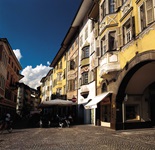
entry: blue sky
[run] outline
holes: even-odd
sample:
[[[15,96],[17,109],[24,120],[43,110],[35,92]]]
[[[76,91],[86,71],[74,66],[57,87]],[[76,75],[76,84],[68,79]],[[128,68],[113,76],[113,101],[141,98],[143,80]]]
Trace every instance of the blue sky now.
[[[56,0],[58,1],[52,0],[0,0],[0,38],[7,38],[11,46],[19,60],[21,65],[23,69],[21,73],[25,75],[25,79],[21,81],[27,84],[31,87],[33,87],[39,84],[40,79],[47,73],[49,69],[48,64],[52,61],[60,47],[63,40],[68,30],[79,7],[81,0]],[[30,80],[36,80],[36,76],[38,76],[37,81],[38,83],[30,84]],[[37,68],[38,74],[34,74],[36,71]],[[38,71],[41,69],[42,73]],[[30,73],[32,75],[27,77]]]

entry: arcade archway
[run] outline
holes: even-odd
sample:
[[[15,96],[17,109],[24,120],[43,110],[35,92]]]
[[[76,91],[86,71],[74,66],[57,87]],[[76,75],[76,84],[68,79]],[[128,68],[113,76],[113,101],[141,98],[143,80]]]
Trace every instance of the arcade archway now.
[[[151,56],[151,59],[144,60],[142,59],[144,55],[140,55],[142,56],[137,57],[130,62],[126,67],[128,68],[124,68],[125,71],[124,76],[121,81],[120,84],[116,98],[116,129],[124,129],[135,128],[146,127],[150,127],[155,125],[155,110],[154,112],[155,104],[155,59],[153,60]],[[150,56],[147,53],[146,56]]]

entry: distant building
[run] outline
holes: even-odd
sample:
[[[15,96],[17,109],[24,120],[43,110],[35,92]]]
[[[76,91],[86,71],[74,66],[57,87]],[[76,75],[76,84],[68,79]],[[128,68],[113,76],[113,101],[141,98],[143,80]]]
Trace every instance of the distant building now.
[[[26,85],[23,83],[18,83],[18,94],[17,99],[16,112],[19,116],[24,117],[28,115],[33,111],[33,112],[38,110],[38,106],[40,102],[39,96],[37,95],[39,95],[39,91],[31,88],[27,85]]]
[[[40,94],[41,98],[41,101],[47,101],[52,99],[52,81],[53,73],[52,75],[53,70],[51,69],[47,74],[46,76],[42,78],[40,82],[42,83],[40,87],[41,95]]]

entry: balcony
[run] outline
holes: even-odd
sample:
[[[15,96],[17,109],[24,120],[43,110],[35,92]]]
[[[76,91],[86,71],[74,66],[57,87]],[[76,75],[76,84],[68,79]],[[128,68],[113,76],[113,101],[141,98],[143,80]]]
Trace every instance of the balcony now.
[[[112,13],[114,14],[110,14],[106,15],[100,23],[99,26],[99,30],[100,28],[99,32],[101,34],[106,28],[113,27],[118,25],[118,14],[116,13]]]
[[[120,52],[117,51],[113,51],[115,52],[107,52],[100,60],[100,72],[99,70],[100,74],[99,72],[100,77],[102,77],[108,74],[113,72],[118,71],[121,69],[120,64],[119,57],[118,53]]]
[[[56,71],[56,73],[62,73],[63,71],[63,69],[62,68],[58,68]]]
[[[83,58],[81,61],[81,67],[88,65],[89,65],[90,61],[89,63],[89,58]]]

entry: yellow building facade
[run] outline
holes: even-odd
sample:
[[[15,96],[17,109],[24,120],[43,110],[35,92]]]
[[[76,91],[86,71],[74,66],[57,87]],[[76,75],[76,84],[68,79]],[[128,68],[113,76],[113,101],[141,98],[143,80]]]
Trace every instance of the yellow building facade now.
[[[136,128],[143,127],[149,127],[155,124],[155,113],[153,109],[155,106],[155,101],[153,100],[154,90],[154,83],[155,79],[154,76],[155,44],[153,40],[155,37],[155,9],[154,11],[155,1],[153,0],[125,0],[107,1],[101,0],[103,1],[99,1],[99,27],[99,37],[98,35],[100,53],[98,56],[99,61],[99,65],[97,69],[97,95],[104,93],[112,93],[107,95],[101,100],[97,109],[100,109],[99,118],[98,116],[100,125],[107,126],[116,129]]]
[[[155,38],[155,0],[99,0],[95,1],[85,0],[81,4],[69,30],[65,38],[62,43],[61,47],[50,66],[53,67],[52,92],[54,94],[64,95],[66,99],[71,99],[73,94],[76,94],[76,90],[67,93],[69,87],[73,86],[69,82],[72,77],[72,73],[78,71],[87,64],[90,68],[94,61],[95,67],[93,68],[94,76],[94,86],[91,86],[97,96],[93,96],[84,103],[80,101],[82,87],[80,83],[80,73],[78,73],[78,77],[74,76],[74,79],[77,78],[78,90],[77,103],[84,106],[82,108],[94,109],[93,110],[94,123],[102,126],[109,127],[113,129],[124,129],[131,128],[150,127],[155,125],[155,110],[154,112],[155,102],[154,98],[155,94],[155,73],[154,69],[155,65],[155,43],[153,39]],[[92,21],[93,29],[92,34],[88,33],[88,35],[92,35],[93,39],[90,47],[94,47],[93,51],[87,59],[81,59],[81,49],[80,44],[82,32],[82,28],[85,27],[90,20]],[[75,56],[78,57],[79,62],[79,69],[72,71],[67,71],[67,67],[68,61],[74,60]],[[78,50],[75,47],[74,51],[78,51],[78,56],[76,54],[70,53],[70,49],[74,40],[74,35],[78,33],[79,43]],[[89,84],[87,89],[90,89],[91,85]],[[89,59],[93,57],[93,59]]]
[[[57,94],[63,97],[63,99],[66,99],[66,53],[65,55],[61,55],[63,56],[59,58],[55,64],[53,60],[53,63],[51,63],[51,67],[53,68],[53,75],[52,84],[53,82],[52,87],[52,94],[57,95]]]

